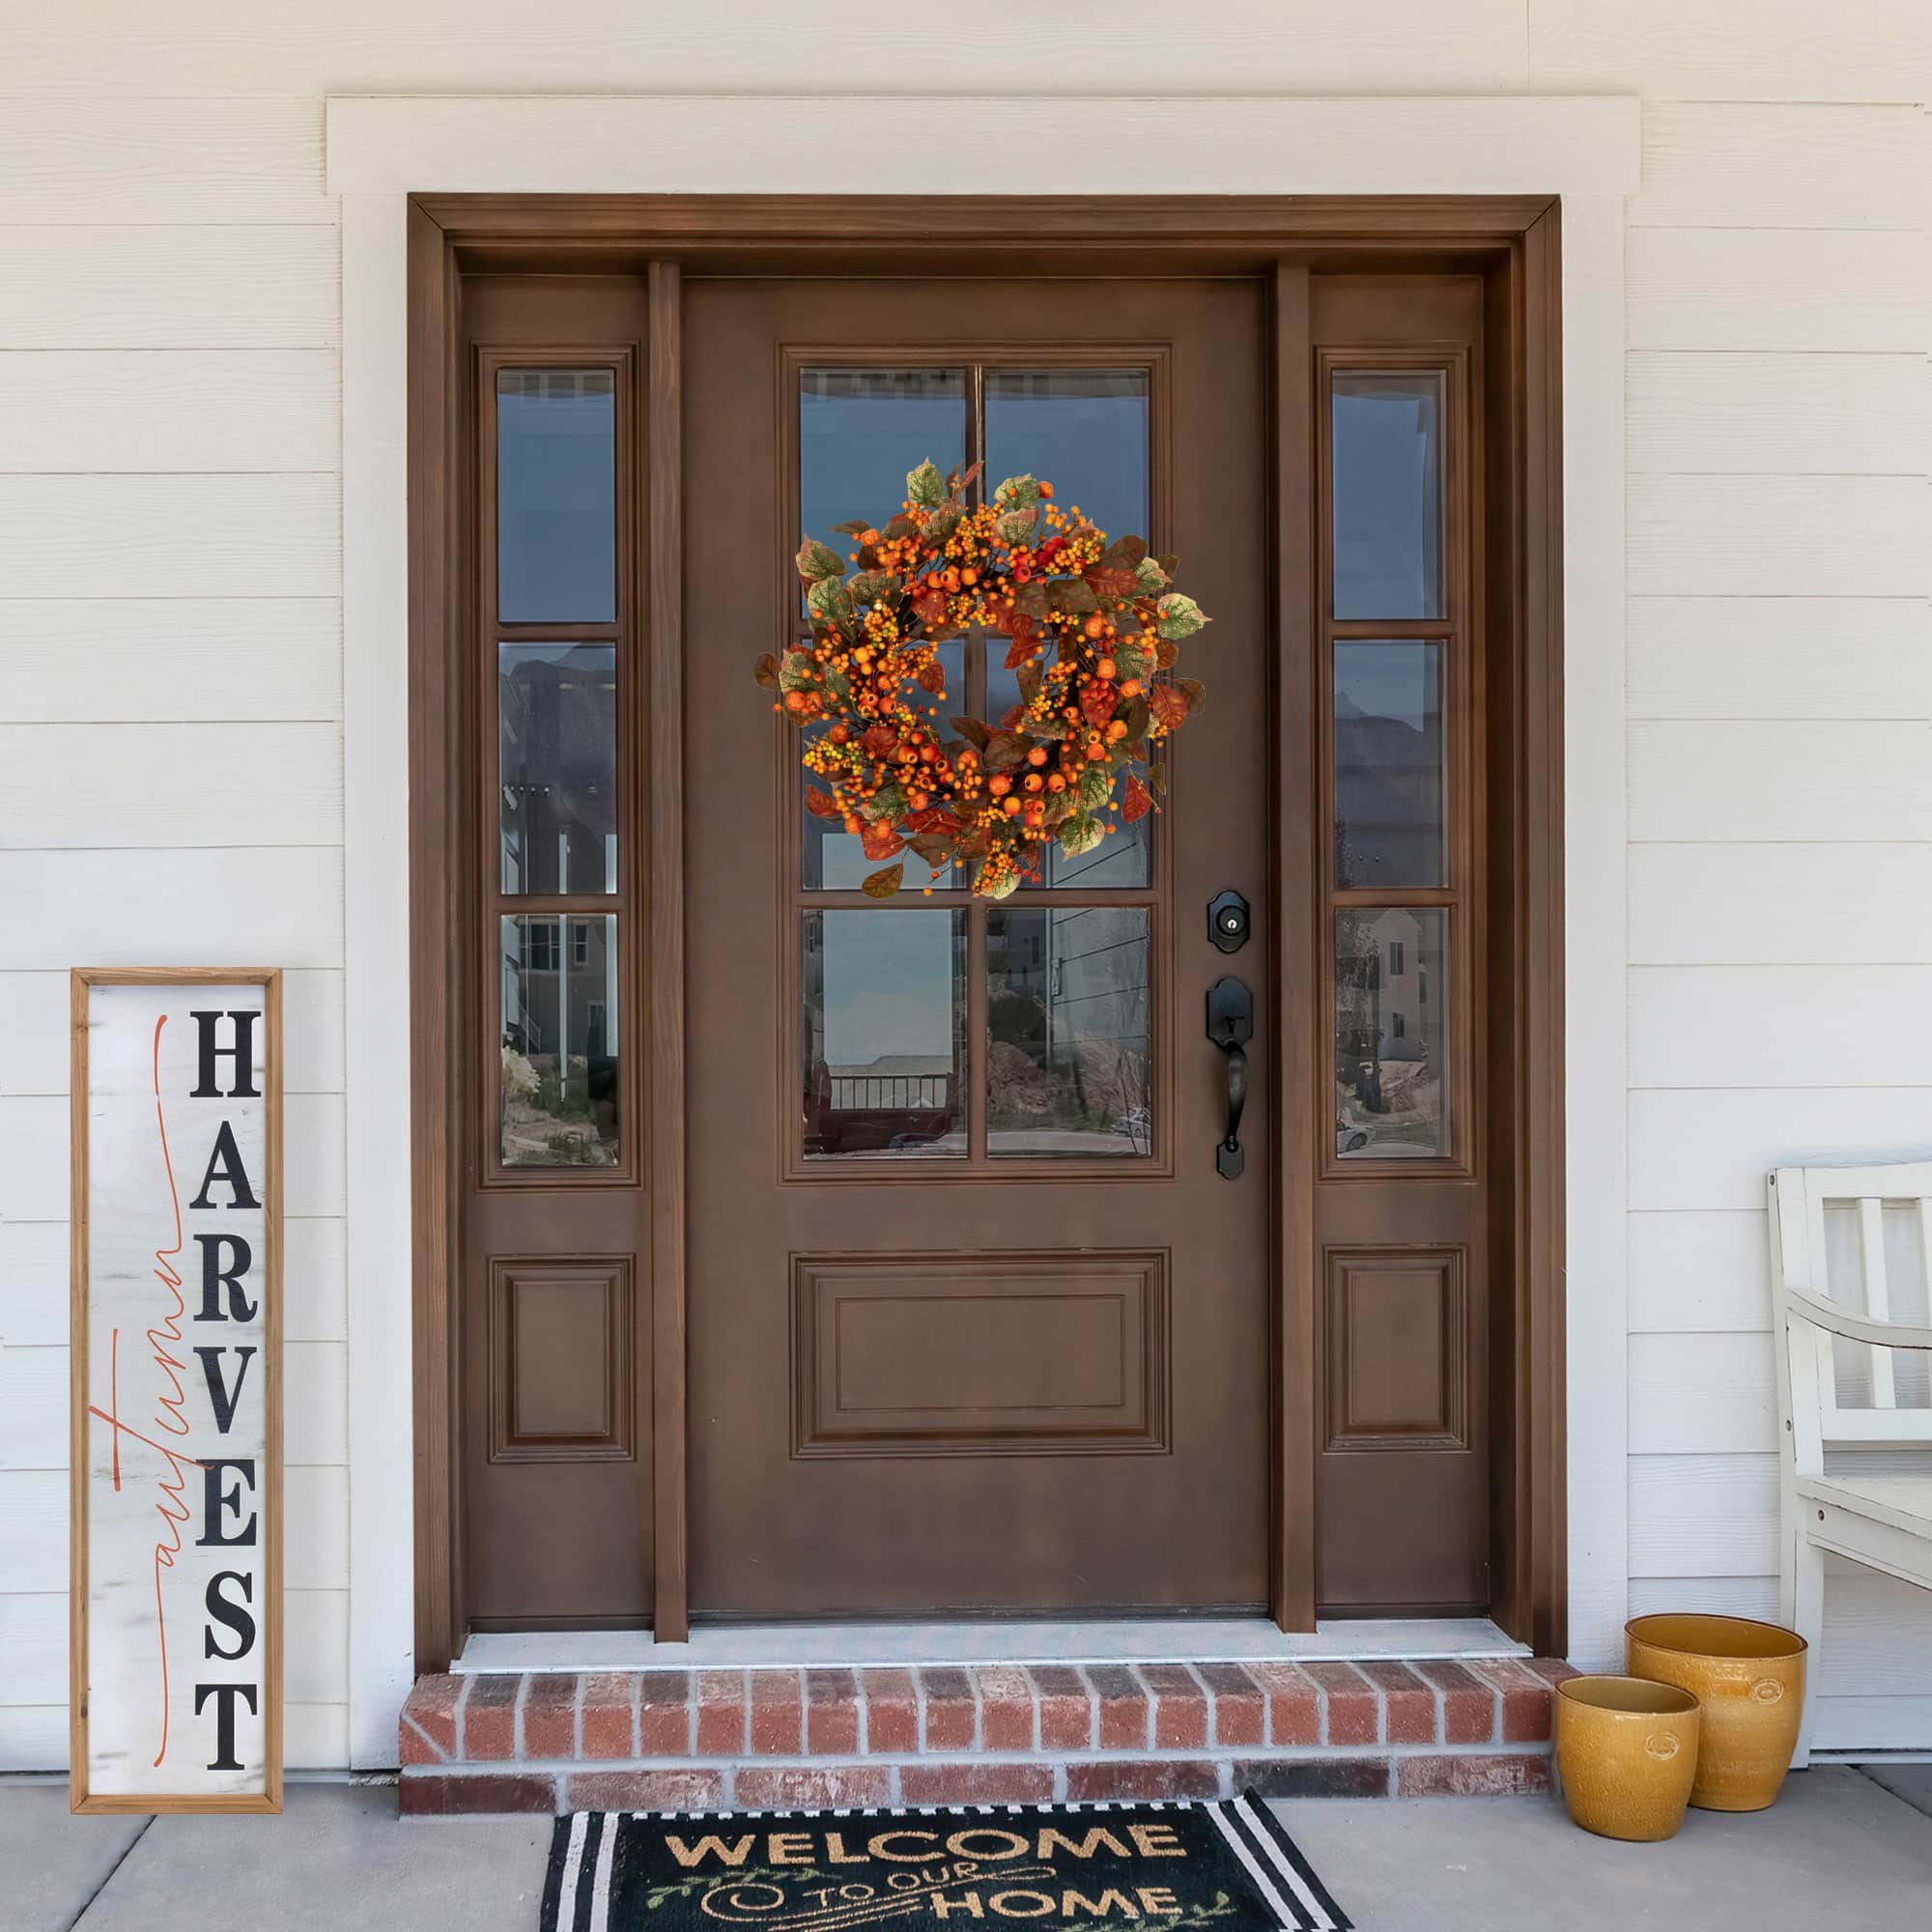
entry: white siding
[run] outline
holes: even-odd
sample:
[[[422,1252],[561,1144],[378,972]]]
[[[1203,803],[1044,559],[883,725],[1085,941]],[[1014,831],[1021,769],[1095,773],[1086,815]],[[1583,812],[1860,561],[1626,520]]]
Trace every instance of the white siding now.
[[[1631,203],[1628,355],[1630,551],[1631,1599],[1633,1611],[1691,1607],[1776,1617],[1777,1435],[1762,1185],[1770,1164],[1923,1152],[1932,1143],[1932,1053],[1921,1038],[1932,995],[1932,553],[1926,538],[1928,151],[1921,10],[1911,0],[1833,7],[1783,0],[1742,32],[1719,7],[1531,1],[1561,77],[1587,48],[1605,63],[1602,75],[1698,97],[1646,102],[1644,191]],[[1932,1747],[1932,1604],[1920,1594],[1834,1562],[1830,1576],[1817,1742],[1824,1747]]]
[[[826,0],[807,36],[776,33],[769,0],[671,14],[616,0],[561,0],[537,36],[510,0],[332,0],[308,14],[181,0],[162,25],[127,2],[83,21],[48,6],[6,29],[0,102],[0,1509],[13,1557],[0,1576],[0,1770],[65,1759],[66,970],[74,963],[283,963],[289,979],[290,1762],[339,1765],[349,1750],[339,625],[340,214],[322,191],[322,96],[329,91],[673,92],[1008,90],[1039,27],[1028,0],[989,0],[967,38],[918,13],[882,41],[872,7]],[[1775,1440],[1760,1189],[1767,1165],[1932,1149],[1932,633],[1927,624],[1927,57],[1920,0],[1765,0],[1745,27],[1723,0],[1230,1],[1208,36],[1177,32],[1170,6],[1124,0],[1071,71],[1039,69],[1037,86],[1106,93],[1640,93],[1645,178],[1628,231],[1630,941],[1630,1047],[1631,1603],[1774,1611]],[[1825,1742],[1931,1746],[1932,1613],[1895,1590],[1833,1574]]]

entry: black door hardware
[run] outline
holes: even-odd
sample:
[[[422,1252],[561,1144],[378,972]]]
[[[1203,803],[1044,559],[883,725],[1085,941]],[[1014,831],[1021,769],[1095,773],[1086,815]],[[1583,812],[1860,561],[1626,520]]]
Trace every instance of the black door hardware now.
[[[1251,927],[1250,905],[1239,893],[1230,890],[1219,894],[1207,908],[1210,940],[1225,953],[1236,952],[1247,941]]]
[[[1239,1127],[1245,1103],[1247,1084],[1247,1061],[1244,1048],[1253,1034],[1253,1001],[1246,983],[1232,976],[1224,976],[1208,989],[1207,1001],[1207,1034],[1211,1042],[1225,1053],[1227,1069],[1227,1111],[1225,1135],[1216,1148],[1216,1172],[1231,1180],[1241,1176],[1245,1156],[1239,1141]]]

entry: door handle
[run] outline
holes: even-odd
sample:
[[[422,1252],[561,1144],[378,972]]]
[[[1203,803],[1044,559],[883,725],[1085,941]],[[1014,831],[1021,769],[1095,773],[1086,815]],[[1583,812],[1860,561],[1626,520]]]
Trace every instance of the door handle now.
[[[1253,1000],[1247,985],[1235,976],[1224,976],[1209,988],[1207,1001],[1207,1037],[1225,1055],[1227,1082],[1226,1128],[1215,1154],[1217,1172],[1226,1179],[1238,1179],[1244,1168],[1244,1152],[1238,1137],[1247,1093],[1247,1060],[1244,1048],[1253,1033]]]

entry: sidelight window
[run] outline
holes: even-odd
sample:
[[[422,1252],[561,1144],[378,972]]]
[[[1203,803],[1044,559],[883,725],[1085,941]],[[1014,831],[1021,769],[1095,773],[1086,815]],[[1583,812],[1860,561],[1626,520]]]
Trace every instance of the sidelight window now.
[[[1464,377],[1460,359],[1438,368],[1384,369],[1356,365],[1328,357],[1323,491],[1327,779],[1336,1159],[1350,1163],[1455,1156],[1451,1098],[1458,1073],[1458,1027],[1445,996],[1458,983],[1451,948],[1463,944],[1469,829],[1453,791],[1458,761],[1470,755],[1450,725],[1470,717],[1466,572],[1449,509],[1461,453],[1450,446]]]
[[[486,562],[479,648],[495,668],[496,724],[486,754],[484,826],[496,826],[496,849],[486,869],[484,916],[497,930],[492,1035],[482,1074],[497,1095],[490,1169],[616,1169],[624,1163],[620,927],[630,930],[630,899],[619,830],[628,742],[630,585],[621,554],[623,421],[629,370],[621,365],[568,368],[497,365],[486,383],[481,535]]]

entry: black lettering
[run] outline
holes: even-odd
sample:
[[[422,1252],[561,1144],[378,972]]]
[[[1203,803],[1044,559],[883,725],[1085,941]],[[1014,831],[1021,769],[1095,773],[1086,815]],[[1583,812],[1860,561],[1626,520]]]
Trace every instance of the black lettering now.
[[[202,1252],[202,1306],[198,1320],[205,1321],[230,1320],[244,1322],[254,1321],[259,1305],[249,1302],[240,1281],[253,1264],[250,1244],[238,1234],[196,1234],[195,1238]],[[228,1314],[222,1314],[220,1290],[228,1290]],[[223,1265],[222,1248],[225,1243],[232,1251],[227,1267]]]
[[[197,1684],[195,1690],[194,1714],[198,1717],[211,1694],[217,1699],[217,1756],[207,1768],[212,1771],[237,1771],[242,1768],[235,1755],[235,1701],[238,1696],[246,1700],[250,1716],[257,1715],[257,1691],[253,1684]]]
[[[226,1015],[234,1024],[236,1044],[224,1047],[216,1044],[216,1025],[223,1016],[219,1011],[192,1010],[189,1016],[197,1022],[199,1038],[199,1078],[189,1097],[221,1097],[215,1082],[215,1060],[222,1056],[234,1059],[235,1085],[230,1089],[228,1097],[261,1097],[253,1083],[253,1025],[259,1014],[255,1010],[232,1011]]]
[[[238,1640],[237,1648],[231,1651],[219,1648],[213,1627],[204,1627],[205,1657],[236,1662],[248,1655],[255,1643],[257,1627],[250,1610],[244,1605],[252,1602],[252,1578],[241,1572],[223,1571],[211,1577],[205,1595],[205,1607],[210,1618],[218,1621],[234,1632]],[[237,1584],[242,1600],[241,1604],[230,1602],[221,1594],[224,1583]]]
[[[250,1492],[256,1488],[256,1463],[254,1459],[204,1459],[204,1532],[197,1540],[197,1547],[248,1547],[256,1543],[257,1517],[251,1514],[238,1534],[231,1536],[222,1533],[222,1515],[225,1508],[239,1514],[243,1505],[243,1481]],[[223,1470],[241,1470],[242,1478],[224,1492],[221,1487]]]
[[[200,1346],[194,1351],[201,1362],[211,1403],[219,1434],[226,1435],[231,1431],[235,1410],[241,1397],[248,1364],[257,1350],[253,1346],[238,1349],[240,1362],[233,1390],[228,1390],[223,1381],[219,1357],[227,1351],[224,1347]]]
[[[189,1204],[192,1208],[210,1208],[209,1191],[218,1179],[230,1186],[234,1197],[229,1206],[236,1208],[257,1208],[261,1206],[251,1191],[231,1123],[224,1120],[220,1125],[199,1194]]]

